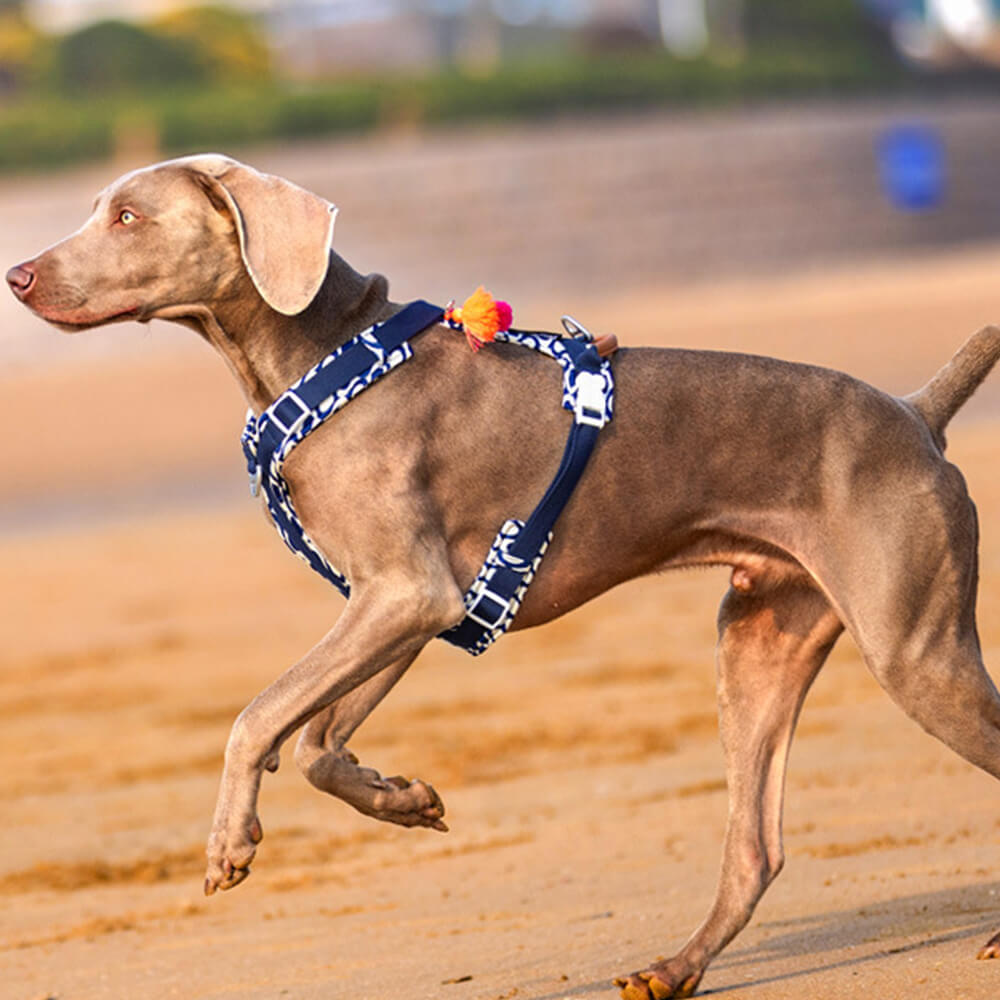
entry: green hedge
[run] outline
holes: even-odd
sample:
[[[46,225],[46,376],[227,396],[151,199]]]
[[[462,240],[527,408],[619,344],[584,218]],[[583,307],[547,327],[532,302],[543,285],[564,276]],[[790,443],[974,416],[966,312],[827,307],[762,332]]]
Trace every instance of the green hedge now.
[[[352,85],[313,91],[291,92],[277,90],[218,92],[201,95],[191,95],[165,103],[157,113],[161,146],[165,152],[225,147],[269,140],[311,137],[363,131],[373,128],[379,120],[380,97],[374,86]]]
[[[106,157],[134,123],[140,123],[166,155],[208,149],[225,150],[265,141],[361,132],[398,121],[429,124],[491,119],[536,118],[569,112],[730,103],[761,98],[891,92],[913,87],[917,78],[895,63],[850,48],[789,46],[779,50],[753,51],[739,62],[717,63],[707,59],[680,61],[655,52],[603,58],[565,56],[535,62],[507,64],[489,77],[470,77],[454,71],[407,78],[364,80],[299,89],[273,85],[247,89],[178,92],[145,100],[122,97],[102,102],[34,102],[0,108],[0,169],[55,165]]]
[[[102,110],[64,102],[32,102],[5,108],[0,107],[0,170],[23,170],[34,167],[53,167],[91,160],[100,160],[110,155],[114,147],[114,118]]]
[[[403,94],[415,117],[428,123],[486,118],[532,118],[573,111],[737,103],[745,100],[896,91],[917,84],[917,78],[897,63],[867,56],[852,47],[806,49],[797,45],[778,49],[753,51],[740,61],[718,62],[708,58],[680,60],[661,55],[637,55],[630,57],[552,60],[509,65],[493,76],[472,79],[453,71],[411,82]]]

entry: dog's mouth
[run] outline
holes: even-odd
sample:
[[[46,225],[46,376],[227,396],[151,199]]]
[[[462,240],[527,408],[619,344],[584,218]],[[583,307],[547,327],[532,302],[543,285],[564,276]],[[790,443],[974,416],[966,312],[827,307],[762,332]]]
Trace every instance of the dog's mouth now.
[[[68,333],[79,332],[103,325],[135,319],[141,321],[142,317],[140,307],[133,307],[95,318],[66,318],[55,315],[46,315],[43,310],[36,310],[39,316],[57,328]]]

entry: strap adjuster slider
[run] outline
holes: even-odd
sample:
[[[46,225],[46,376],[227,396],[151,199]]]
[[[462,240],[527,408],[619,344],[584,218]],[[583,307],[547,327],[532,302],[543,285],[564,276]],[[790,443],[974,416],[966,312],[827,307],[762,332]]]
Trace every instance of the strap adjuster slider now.
[[[279,399],[269,410],[268,418],[286,437],[295,433],[312,413],[312,409],[292,390],[290,389],[285,391]],[[299,412],[289,412],[290,406]]]
[[[488,588],[483,588],[476,597],[474,603],[466,612],[466,617],[489,630],[499,627],[509,613],[511,601],[496,593]],[[496,612],[483,604],[491,604],[496,606]],[[492,618],[485,617],[492,613]]]

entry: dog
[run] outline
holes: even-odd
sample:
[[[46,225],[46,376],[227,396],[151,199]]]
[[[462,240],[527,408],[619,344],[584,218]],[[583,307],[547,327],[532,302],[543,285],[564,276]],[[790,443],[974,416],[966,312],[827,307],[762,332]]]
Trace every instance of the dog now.
[[[712,960],[748,922],[758,900],[782,868],[781,817],[786,759],[802,701],[842,630],[849,630],[877,681],[912,719],[967,760],[1000,778],[1000,697],[982,662],[975,621],[978,525],[962,474],[944,458],[946,425],[1000,359],[1000,329],[987,325],[920,390],[898,399],[839,372],[762,357],[695,350],[624,348],[612,358],[617,404],[512,625],[521,629],[546,623],[623,581],[667,568],[712,564],[733,567],[718,618],[718,695],[730,806],[718,891],[707,917],[677,954],[614,980],[626,1000],[690,996]],[[414,338],[414,356],[301,441],[284,466],[287,485],[307,534],[350,580],[351,597],[329,633],[246,707],[232,726],[207,852],[206,894],[243,882],[262,836],[256,801],[263,771],[277,769],[281,746],[300,727],[295,762],[314,786],[381,821],[445,831],[443,803],[430,783],[382,777],[347,750],[348,739],[432,639],[464,618],[463,598],[504,518],[527,516],[559,462],[568,417],[557,404],[559,371],[546,358],[511,344],[493,344],[474,355],[456,333],[438,322]],[[314,193],[214,153],[171,160],[124,175],[99,194],[91,217],[75,234],[6,273],[13,294],[39,316],[69,333],[125,320],[170,319],[193,329],[222,355],[257,415],[314,365],[359,333],[398,314],[384,276],[359,274],[331,248],[336,208]],[[981,950],[980,957],[1000,956],[1000,933]],[[518,433],[497,433],[516,412]]]

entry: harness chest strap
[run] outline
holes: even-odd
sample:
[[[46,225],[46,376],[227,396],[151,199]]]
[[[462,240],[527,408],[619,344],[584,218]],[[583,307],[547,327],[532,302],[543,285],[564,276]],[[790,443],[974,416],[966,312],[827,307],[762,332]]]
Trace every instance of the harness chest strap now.
[[[548,334],[507,331],[497,334],[495,339],[523,345],[553,357],[563,368],[563,406],[575,414],[560,466],[549,488],[526,522],[510,519],[502,525],[473,584],[465,594],[466,618],[439,636],[477,656],[509,628],[552,537],[553,527],[584,471],[599,432],[613,414],[613,378],[610,367],[590,342]],[[350,592],[348,580],[327,559],[301,526],[281,469],[292,449],[307,435],[375,381],[412,356],[411,338],[444,318],[443,309],[417,300],[384,323],[371,327],[327,357],[273,402],[258,418],[250,413],[242,437],[253,493],[262,486],[273,521],[281,537],[296,554],[348,597]]]

